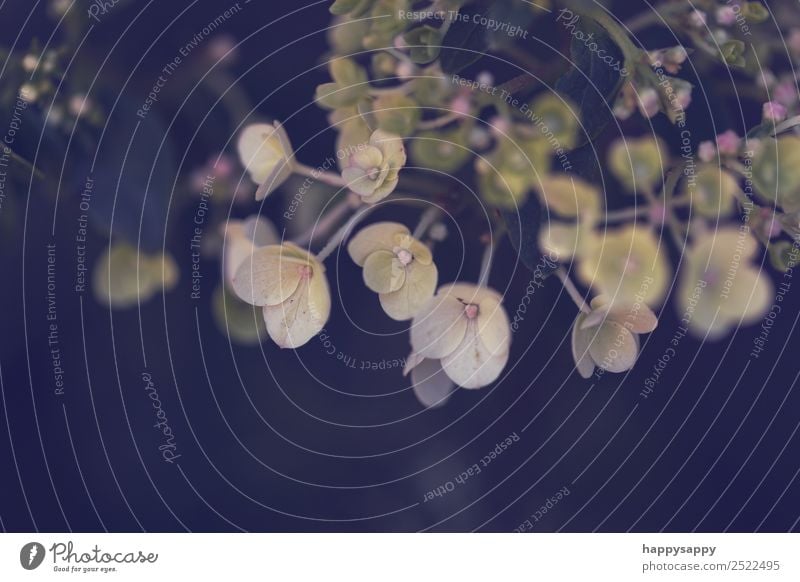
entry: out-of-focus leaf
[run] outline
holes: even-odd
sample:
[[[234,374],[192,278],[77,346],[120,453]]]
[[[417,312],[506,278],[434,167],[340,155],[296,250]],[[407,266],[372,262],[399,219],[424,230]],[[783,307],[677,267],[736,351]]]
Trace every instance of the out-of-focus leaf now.
[[[443,72],[450,74],[455,74],[477,61],[489,50],[489,37],[486,26],[480,24],[481,18],[487,18],[492,4],[492,0],[481,0],[463,7],[459,12],[459,16],[450,27],[442,42],[443,46],[440,55],[440,62]]]
[[[585,143],[599,135],[607,124],[613,120],[613,108],[615,99],[624,78],[620,72],[624,67],[624,57],[621,50],[611,39],[603,28],[587,17],[583,17],[577,25],[585,36],[593,34],[593,43],[597,44],[597,51],[591,51],[584,41],[580,41],[574,36],[571,45],[571,59],[574,64],[573,68],[556,82],[555,87],[558,92],[572,101],[580,111],[583,136],[579,139],[579,143]],[[605,51],[603,60],[597,56],[599,51]]]

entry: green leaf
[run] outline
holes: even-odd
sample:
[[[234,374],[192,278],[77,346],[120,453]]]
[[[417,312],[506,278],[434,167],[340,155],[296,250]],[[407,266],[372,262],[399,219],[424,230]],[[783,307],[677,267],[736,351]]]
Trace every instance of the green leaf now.
[[[440,55],[440,63],[443,71],[448,74],[455,74],[479,60],[489,50],[489,38],[486,27],[480,24],[481,18],[487,17],[492,4],[491,0],[485,0],[461,9],[459,13],[459,18],[453,21],[442,42],[442,49]]]
[[[577,35],[573,37],[571,45],[571,57],[574,67],[555,83],[555,87],[558,92],[571,100],[577,107],[580,112],[584,135],[578,142],[582,144],[598,136],[609,122],[613,120],[613,108],[616,97],[624,78],[623,73],[625,63],[623,53],[602,27],[587,17],[582,17],[577,28],[587,36],[591,34],[593,38],[589,44],[597,43],[597,51],[590,50],[585,40],[578,40]],[[598,57],[599,51],[605,51],[603,60]]]

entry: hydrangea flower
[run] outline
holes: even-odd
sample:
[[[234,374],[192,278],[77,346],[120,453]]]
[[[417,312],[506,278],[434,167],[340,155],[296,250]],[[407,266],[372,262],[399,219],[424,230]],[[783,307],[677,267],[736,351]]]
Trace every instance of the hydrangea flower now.
[[[741,191],[736,176],[714,164],[703,164],[696,170],[695,188],[690,188],[688,184],[685,185],[685,194],[691,196],[692,209],[702,216],[710,218],[716,218],[729,215],[733,212],[736,195]]]
[[[589,378],[594,372],[595,367],[614,373],[620,373],[631,369],[637,360],[639,352],[639,334],[650,333],[657,327],[658,321],[656,316],[645,304],[636,304],[624,309],[612,308],[607,297],[598,296],[591,303],[591,313],[580,313],[576,319],[572,331],[572,349],[577,371],[584,378]]]
[[[786,135],[776,139],[764,139],[752,163],[752,178],[758,192],[765,201],[780,205],[787,213],[800,212],[800,137],[793,135]]]
[[[158,254],[150,255],[125,242],[115,242],[108,247],[94,268],[92,280],[93,293],[98,302],[113,308],[128,308],[150,299],[163,289],[170,290],[176,286],[179,277],[177,265],[170,254]]]
[[[239,267],[232,281],[233,288],[237,296],[246,302],[263,308],[263,314],[269,336],[282,348],[295,348],[305,344],[322,330],[330,315],[331,298],[323,264],[314,256],[294,244],[288,242],[278,245],[270,245],[256,249]]]
[[[651,189],[657,184],[661,182],[665,167],[662,153],[670,151],[659,139],[648,136],[637,138],[618,139],[611,145],[608,159],[610,171],[626,188],[629,192],[633,193],[647,189]]]
[[[537,190],[547,211],[548,215],[553,212],[562,217],[570,218],[585,217],[591,220],[599,215],[601,202],[599,190],[594,186],[579,178],[564,174],[553,174],[540,178]]]
[[[411,329],[412,354],[407,361],[405,375],[424,363],[429,376],[438,372],[437,364],[454,384],[471,389],[484,387],[497,379],[508,361],[511,337],[509,320],[501,303],[502,297],[495,290],[464,283],[456,283],[443,286],[415,317]]]
[[[754,323],[766,313],[773,295],[772,283],[751,262],[759,246],[753,237],[737,228],[727,227],[721,229],[714,234],[699,238],[685,256],[681,275],[678,301],[683,312],[690,313],[689,327],[697,336],[718,339],[736,326]]]
[[[350,189],[358,194],[364,202],[373,203],[384,198],[394,191],[399,180],[399,172],[406,162],[406,154],[402,139],[398,136],[381,130],[376,130],[370,137],[369,142],[358,147],[356,151],[350,155],[347,165],[342,172],[342,176]]]
[[[498,142],[494,149],[484,157],[476,157],[475,164],[479,189],[483,200],[494,206],[513,210],[524,204],[529,192],[537,183],[537,178],[550,170],[551,162],[551,149],[545,140],[533,138],[524,138],[515,126],[510,129],[510,135],[504,135],[496,130]],[[500,129],[498,124],[494,129]]]
[[[369,226],[361,230],[351,241],[348,246],[348,251],[353,261],[363,268],[363,278],[368,288],[377,293],[384,311],[393,319],[400,321],[410,319],[433,297],[438,279],[438,271],[433,261],[430,249],[412,236],[404,225],[392,222],[381,222]]]
[[[666,251],[650,230],[640,224],[632,224],[616,229],[608,229],[601,235],[593,233],[594,241],[581,245],[577,273],[584,283],[598,289],[601,293],[610,297],[615,306],[620,306],[643,303],[653,306],[658,305],[663,299],[671,279],[671,270],[666,257]]]
[[[238,152],[241,163],[247,170],[252,181],[258,185],[256,200],[261,201],[286,181],[293,174],[293,150],[287,134],[283,127],[276,121],[273,125],[260,123],[247,126],[240,135],[237,145]]]
[[[225,248],[223,262],[224,281],[230,286],[239,267],[257,248],[278,243],[279,237],[276,227],[268,220],[256,214],[244,220],[232,220],[222,227],[225,240]]]

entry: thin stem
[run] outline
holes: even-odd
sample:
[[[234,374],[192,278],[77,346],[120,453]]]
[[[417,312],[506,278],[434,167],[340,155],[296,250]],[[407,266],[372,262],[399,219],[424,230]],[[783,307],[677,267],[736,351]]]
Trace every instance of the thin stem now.
[[[620,210],[610,211],[605,214],[603,222],[622,222],[644,216],[648,215],[649,209],[647,206],[643,206],[639,206],[621,209]]]
[[[294,244],[301,246],[310,245],[315,237],[325,236],[329,231],[354,209],[357,208],[358,202],[356,195],[349,192],[347,196],[336,204],[306,232],[293,240]]]
[[[683,229],[674,212],[674,204],[673,197],[678,183],[683,172],[683,167],[678,168],[674,168],[667,178],[663,192],[663,203],[666,220],[674,242],[678,249],[682,249],[685,244]]]
[[[481,268],[478,281],[478,287],[482,288],[487,286],[493,262],[495,245],[494,237],[489,236],[489,241],[486,245],[482,259]]]
[[[772,135],[776,136],[781,133],[798,125],[800,125],[800,116],[794,116],[782,122],[776,126],[774,131]]]
[[[418,130],[429,130],[443,127],[462,118],[462,114],[458,112],[452,112],[434,119],[420,122],[418,125]]]
[[[409,82],[405,82],[405,83],[390,87],[370,87],[369,92],[371,96],[377,97],[383,95],[400,94],[407,95],[413,91],[413,84]]]
[[[427,209],[421,216],[420,220],[412,235],[414,239],[420,240],[428,230],[433,223],[439,218],[441,211],[439,207],[433,206]]]
[[[341,176],[332,172],[319,170],[298,162],[295,162],[293,166],[294,172],[301,175],[306,176],[332,186],[342,188],[347,187],[347,184]]]
[[[634,43],[626,29],[614,18],[607,13],[603,8],[589,10],[587,16],[595,20],[598,24],[604,28],[611,38],[618,46],[622,52],[627,63],[632,63],[637,61],[643,51]]]
[[[590,307],[585,302],[583,297],[562,266],[556,272],[557,277],[560,279],[565,289],[581,312],[586,313],[590,313],[591,311]]]
[[[325,246],[317,255],[317,259],[322,262],[336,250],[347,235],[361,220],[367,216],[374,206],[367,206],[366,208],[362,208],[353,215],[331,238]]]

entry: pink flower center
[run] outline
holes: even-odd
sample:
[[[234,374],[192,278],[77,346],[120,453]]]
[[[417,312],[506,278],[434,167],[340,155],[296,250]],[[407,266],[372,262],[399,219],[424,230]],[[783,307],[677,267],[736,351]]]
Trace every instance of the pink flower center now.
[[[479,309],[478,305],[472,304],[467,304],[465,307],[465,314],[467,318],[471,320],[477,317],[479,313]]]
[[[399,260],[402,265],[406,266],[413,261],[413,257],[412,253],[405,249],[400,249],[396,254],[397,259]]]

